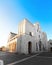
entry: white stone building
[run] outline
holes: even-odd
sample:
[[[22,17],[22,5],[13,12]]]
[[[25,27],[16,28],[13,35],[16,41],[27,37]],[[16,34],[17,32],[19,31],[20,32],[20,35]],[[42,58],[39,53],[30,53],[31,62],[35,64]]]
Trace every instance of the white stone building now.
[[[52,52],[52,42],[51,38],[48,42],[48,51],[51,52]]]
[[[17,34],[10,32],[8,39],[8,48],[10,52],[15,52],[28,54],[29,53],[33,53],[37,52],[46,51],[47,49],[47,36],[45,32],[42,32],[40,27],[39,23],[37,23],[33,24],[26,19],[24,19],[20,24],[19,22],[18,29],[18,34]]]

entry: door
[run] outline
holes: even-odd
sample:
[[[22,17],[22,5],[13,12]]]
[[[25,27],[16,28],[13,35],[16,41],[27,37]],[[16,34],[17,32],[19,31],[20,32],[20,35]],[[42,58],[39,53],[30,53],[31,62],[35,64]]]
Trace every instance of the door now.
[[[28,53],[30,54],[32,50],[32,43],[30,42],[28,42]]]
[[[39,41],[39,49],[41,52],[41,41]]]
[[[52,51],[52,46],[50,49],[51,53]]]

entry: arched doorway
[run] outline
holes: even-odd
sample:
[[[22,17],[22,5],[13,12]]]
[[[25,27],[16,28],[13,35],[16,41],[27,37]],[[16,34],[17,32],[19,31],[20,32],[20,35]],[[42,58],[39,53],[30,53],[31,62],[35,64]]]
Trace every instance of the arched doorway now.
[[[38,43],[36,41],[36,51],[38,51]]]
[[[29,40],[28,45],[28,53],[30,54],[32,51],[32,44]]]
[[[41,52],[41,41],[39,41],[39,49]]]
[[[50,49],[51,53],[52,51],[52,46]]]

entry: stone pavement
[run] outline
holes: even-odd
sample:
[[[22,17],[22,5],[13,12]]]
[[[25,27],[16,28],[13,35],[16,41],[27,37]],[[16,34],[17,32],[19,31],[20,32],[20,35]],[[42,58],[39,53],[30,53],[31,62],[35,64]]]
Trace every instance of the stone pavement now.
[[[28,55],[23,54],[13,53],[4,52],[0,52],[0,60],[3,60],[4,61],[4,65],[6,65],[19,60],[29,57],[36,54],[38,53],[30,54],[26,54]]]
[[[31,54],[26,54],[28,55],[23,54],[13,53],[4,52],[0,52],[0,60],[3,60],[4,61],[4,65],[9,65],[7,64],[16,65],[47,65],[45,64],[49,65],[52,65],[52,53],[50,52],[44,52]],[[10,64],[13,63],[15,64]],[[25,59],[25,60],[24,61],[24,59]]]
[[[15,65],[52,65],[52,53],[48,52],[44,52],[35,57],[29,59],[23,62],[14,64]]]

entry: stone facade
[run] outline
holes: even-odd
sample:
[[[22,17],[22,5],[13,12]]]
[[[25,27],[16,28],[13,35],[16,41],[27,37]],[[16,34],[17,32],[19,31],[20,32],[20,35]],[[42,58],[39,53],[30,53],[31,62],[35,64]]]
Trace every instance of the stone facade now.
[[[48,51],[51,52],[52,52],[52,42],[51,38],[48,42]]]
[[[24,19],[21,23],[19,23],[19,25],[18,25],[18,34],[15,35],[13,33],[10,33],[9,38],[8,38],[8,48],[9,48],[9,51],[12,51],[12,52],[25,53],[25,54],[28,54],[28,53],[35,53],[36,52],[46,51],[47,50],[47,36],[46,33],[41,31],[41,28],[38,22],[34,24],[33,24],[26,19]],[[16,43],[12,46],[13,43]],[[14,46],[16,47],[14,48]],[[11,48],[10,48],[11,45]],[[12,50],[13,47],[13,50]],[[15,50],[14,50],[15,49]]]

